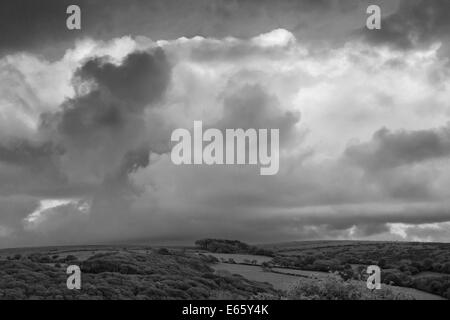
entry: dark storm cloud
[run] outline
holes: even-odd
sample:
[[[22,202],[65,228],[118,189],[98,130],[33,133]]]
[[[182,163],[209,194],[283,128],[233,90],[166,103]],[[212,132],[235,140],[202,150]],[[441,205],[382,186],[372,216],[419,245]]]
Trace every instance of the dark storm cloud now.
[[[414,204],[386,209],[366,204],[359,206],[313,207],[297,212],[293,210],[287,214],[281,211],[267,215],[264,209],[258,209],[258,212],[253,212],[239,210],[235,211],[225,208],[215,208],[207,211],[186,209],[179,213],[165,212],[153,212],[151,223],[147,221],[142,221],[139,227],[133,229],[135,236],[141,236],[152,240],[159,239],[180,239],[193,240],[204,237],[219,237],[252,241],[264,242],[288,240],[315,239],[348,239],[352,237],[359,238],[381,235],[385,237],[390,232],[390,224],[398,223],[421,227],[425,224],[441,223],[450,221],[450,211],[447,204],[437,205],[427,203],[423,204]]]
[[[138,169],[142,167],[146,168],[149,164],[149,151],[146,147],[128,152],[124,157],[123,161],[122,162],[121,170],[124,174],[128,174],[134,172]]]
[[[57,56],[64,53],[64,49],[78,37],[92,37],[96,39],[107,39],[127,35],[142,35],[155,39],[172,39],[185,36],[190,37],[198,35],[219,38],[228,36],[249,37],[278,28],[295,29],[301,16],[303,21],[307,14],[318,16],[333,11],[344,12],[355,9],[355,5],[342,5],[343,1],[331,0],[288,0],[276,1],[242,0],[238,1],[218,0],[194,0],[190,1],[170,0],[74,0],[45,0],[41,1],[27,0],[3,0],[0,4],[0,54],[24,50],[42,52],[48,57]],[[81,9],[81,30],[67,30],[66,25],[66,10],[69,5],[78,5]],[[356,4],[357,0],[346,1]]]
[[[361,30],[364,36],[369,42],[377,44],[385,44],[404,49],[409,49],[422,44],[426,44],[437,39],[447,38],[450,33],[450,2],[446,0],[403,0],[400,5],[398,11],[382,20],[382,26],[380,30],[368,30],[366,27]]]
[[[60,0],[47,0],[43,1],[23,0],[7,0],[0,3],[0,53],[22,50],[26,50],[72,39],[81,33],[78,31],[69,31],[66,27],[66,10],[69,5],[80,3],[80,1]]]
[[[131,111],[138,111],[147,105],[159,99],[166,88],[169,78],[169,68],[163,49],[157,48],[152,55],[144,52],[136,52],[129,55],[119,66],[105,61],[101,58],[96,58],[85,63],[77,72],[77,76],[81,77],[82,81],[94,80],[97,85],[101,87],[100,90],[107,90],[109,94],[113,94],[117,98],[128,103],[123,107],[127,108],[136,109]]]
[[[350,146],[345,151],[345,155],[349,160],[370,171],[376,171],[386,169],[395,168],[400,166],[413,164],[428,160],[450,156],[450,128],[446,126],[441,128],[428,130],[406,131],[404,130],[392,132],[385,128],[381,129],[374,133],[371,141]]]
[[[162,49],[158,48],[151,54],[144,52],[136,52],[128,55],[119,66],[106,61],[105,58],[97,58],[87,61],[76,73],[76,85],[81,86],[87,84],[92,86],[89,93],[80,95],[63,103],[63,112],[56,115],[47,116],[46,125],[54,125],[52,118],[57,117],[58,131],[70,140],[89,145],[97,143],[96,138],[100,136],[100,140],[105,138],[103,132],[113,136],[122,132],[127,129],[127,124],[131,121],[140,122],[139,117],[145,109],[161,98],[168,84],[170,76],[170,68]]]
[[[94,154],[86,160],[101,164],[107,167],[111,165],[116,167],[111,169],[121,176],[135,170],[140,166],[148,166],[148,159],[152,146],[147,140],[147,128],[144,119],[144,111],[155,106],[162,97],[168,85],[170,78],[170,66],[162,49],[158,48],[151,52],[135,52],[130,54],[118,65],[108,62],[106,58],[95,58],[86,62],[76,73],[74,83],[80,86],[89,85],[91,91],[86,94],[81,94],[63,103],[63,111],[55,115],[49,115],[45,126],[55,128],[56,141],[67,147],[69,153],[92,149]],[[157,152],[159,148],[155,147],[153,151]]]
[[[64,102],[58,112],[42,114],[42,122],[38,132],[39,142],[33,142],[24,139],[5,141],[0,144],[0,194],[20,193],[49,196],[72,196],[92,193],[104,184],[113,183],[118,186],[129,187],[128,175],[140,168],[148,165],[150,152],[167,152],[169,147],[163,143],[166,132],[154,133],[145,120],[145,111],[154,108],[162,98],[170,80],[171,69],[162,49],[156,49],[150,52],[134,52],[125,57],[120,64],[113,64],[106,58],[96,58],[86,61],[75,74],[74,85],[83,87],[88,92],[77,90],[76,96]],[[160,119],[154,118],[158,122],[158,129],[164,126]]]
[[[108,238],[127,223],[128,216],[123,214],[130,212],[130,199],[137,195],[139,191],[128,176],[149,164],[150,152],[169,152],[169,133],[164,120],[153,113],[163,98],[171,77],[171,68],[162,49],[157,48],[147,52],[133,52],[126,56],[118,63],[112,63],[108,57],[93,58],[84,62],[74,74],[75,96],[65,101],[56,112],[43,114],[37,137],[43,142],[32,142],[25,140],[18,142],[7,142],[0,146],[0,201],[2,196],[23,196],[16,202],[22,210],[13,220],[10,213],[0,219],[6,233],[14,229],[14,236],[20,237],[11,242],[29,244],[38,238],[45,243],[59,242],[68,243],[80,241],[80,228],[86,241]],[[38,208],[40,198],[49,199],[69,198],[78,200],[46,211],[45,215],[39,223],[28,223],[24,217]],[[79,206],[84,203],[88,204],[86,214],[82,213]],[[21,230],[22,223],[27,230]]]
[[[267,236],[271,236],[276,239],[284,238],[297,239],[318,239],[342,237],[349,238],[351,229],[354,237],[364,237],[377,235],[386,232],[390,229],[389,225],[398,223],[419,226],[425,224],[441,223],[450,221],[450,211],[448,204],[436,205],[426,204],[414,204],[397,207],[393,206],[387,210],[378,208],[369,204],[354,207],[350,206],[319,208],[310,207],[309,213],[307,209],[298,214],[294,211],[288,214],[279,213],[272,216],[256,216],[242,215],[242,218],[235,217],[231,220],[228,214],[228,219],[247,230],[247,237],[263,239]]]
[[[18,166],[37,166],[51,162],[52,157],[56,154],[62,154],[63,150],[60,148],[54,146],[50,143],[47,142],[42,144],[34,144],[26,140],[21,140],[10,143],[6,146],[4,145],[0,145],[0,162],[5,163],[12,164]]]
[[[428,203],[406,204],[399,206],[386,202],[384,206],[378,206],[370,203],[361,205],[351,206],[353,205],[332,206],[324,208],[318,207],[317,208],[311,207],[309,213],[307,213],[308,209],[304,210],[304,215],[297,217],[286,217],[286,219],[292,219],[307,225],[327,225],[331,226],[335,229],[347,229],[354,225],[376,225],[388,223],[401,223],[418,225],[421,224],[446,222],[450,220],[450,209],[447,203],[439,204]]]

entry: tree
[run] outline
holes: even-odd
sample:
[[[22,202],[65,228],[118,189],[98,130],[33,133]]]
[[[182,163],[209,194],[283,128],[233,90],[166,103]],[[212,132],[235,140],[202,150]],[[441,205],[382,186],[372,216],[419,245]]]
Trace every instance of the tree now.
[[[380,259],[379,259],[377,264],[381,269],[382,267],[382,269],[386,267],[386,259],[382,258]]]
[[[168,249],[164,248],[159,248],[161,249],[158,249],[157,253],[163,255],[170,255],[170,253]]]
[[[423,262],[423,269],[424,271],[428,271],[431,270],[433,262],[432,260],[427,258]]]
[[[271,265],[267,262],[263,262],[261,265],[263,271],[266,272],[270,271],[271,269],[270,270]]]

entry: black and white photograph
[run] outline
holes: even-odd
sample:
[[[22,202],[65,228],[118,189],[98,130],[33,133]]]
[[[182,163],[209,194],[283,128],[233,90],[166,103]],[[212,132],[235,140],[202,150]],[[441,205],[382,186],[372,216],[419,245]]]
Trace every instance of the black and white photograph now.
[[[271,305],[300,305],[302,300],[450,300],[450,0],[1,0],[0,5],[0,300],[154,300],[178,300],[170,309],[174,319],[225,318],[248,315],[261,319],[277,315]]]

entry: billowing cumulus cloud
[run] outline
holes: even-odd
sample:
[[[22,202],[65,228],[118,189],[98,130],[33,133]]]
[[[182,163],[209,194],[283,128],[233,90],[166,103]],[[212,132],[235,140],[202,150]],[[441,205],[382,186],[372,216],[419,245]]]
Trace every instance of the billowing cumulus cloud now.
[[[119,66],[99,58],[95,58],[86,62],[76,71],[74,82],[79,93],[74,97],[64,102],[59,113],[43,114],[43,121],[42,130],[53,139],[55,144],[62,145],[65,149],[63,165],[69,172],[73,169],[78,176],[96,176],[103,181],[108,175],[125,175],[141,166],[146,166],[152,145],[149,140],[146,125],[143,116],[147,108],[151,108],[160,100],[166,89],[170,78],[170,68],[162,50],[157,48],[153,53],[141,52],[134,52],[125,57]],[[157,150],[159,146],[155,146],[153,151]]]
[[[444,22],[437,12],[428,30],[417,31],[420,46],[407,45],[373,46],[374,39],[354,37],[365,23],[365,3],[358,1],[285,1],[278,5],[264,1],[257,11],[255,1],[167,4],[151,1],[141,4],[131,1],[129,12],[120,13],[121,3],[113,1],[104,8],[104,15],[113,18],[108,29],[92,22],[95,10],[86,12],[86,27],[81,33],[67,37],[52,32],[42,39],[57,46],[50,54],[45,53],[44,46],[22,34],[13,42],[0,42],[6,53],[0,60],[0,246],[40,244],[94,243],[126,240],[189,241],[204,236],[234,238],[258,242],[300,239],[359,239],[448,241],[450,214],[449,196],[450,172],[447,165],[450,155],[449,115],[450,81],[445,54]],[[172,129],[191,129],[195,120],[202,120],[205,127],[226,128],[280,128],[280,170],[276,176],[259,176],[257,166],[214,166],[174,165],[170,158]],[[380,2],[388,27],[398,15],[403,22],[421,15],[416,11],[426,5],[421,0],[407,6]],[[206,22],[190,21],[188,10],[196,11]],[[163,29],[161,20],[170,16],[179,20]],[[139,25],[148,9],[157,17]],[[134,12],[137,18],[125,26],[119,24]],[[292,17],[300,11],[306,14],[304,21]],[[87,8],[97,6],[88,1],[81,4]]]

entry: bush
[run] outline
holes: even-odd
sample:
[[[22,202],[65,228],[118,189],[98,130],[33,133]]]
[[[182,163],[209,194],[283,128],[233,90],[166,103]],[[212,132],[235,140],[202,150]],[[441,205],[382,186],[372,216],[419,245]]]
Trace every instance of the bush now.
[[[130,251],[122,251],[97,254],[79,263],[83,273],[82,290],[65,290],[67,275],[57,262],[53,265],[39,262],[45,256],[36,254],[32,259],[12,260],[0,260],[0,299],[141,299],[208,299],[217,291],[223,296],[244,299],[249,299],[257,294],[275,295],[279,294],[270,284],[254,282],[230,273],[216,274],[205,259],[196,255],[180,254],[161,255],[156,253],[142,254]]]
[[[449,287],[444,295],[445,298],[450,300],[450,289]]]
[[[163,255],[170,255],[170,251],[168,249],[164,248],[161,248],[157,250],[157,253]]]
[[[203,239],[195,241],[195,245],[200,248],[199,249],[217,253],[234,253],[249,254],[267,256],[273,257],[274,253],[273,251],[249,245],[240,241],[236,240],[212,239]]]
[[[219,263],[219,259],[211,255],[207,255],[199,254],[199,256],[201,259],[207,263],[211,264],[215,264]]]
[[[72,262],[77,261],[77,257],[73,255],[68,255],[65,257],[65,261],[68,262]]]
[[[393,285],[399,285],[401,281],[400,280],[398,276],[394,273],[386,272],[387,273],[382,273],[382,280],[381,278],[382,283]]]
[[[287,298],[293,300],[409,300],[414,299],[410,296],[399,294],[394,294],[390,289],[368,290],[364,284],[352,281],[343,281],[340,277],[330,276],[326,279],[317,281],[306,280],[308,281],[301,281],[292,287],[287,293]]]

